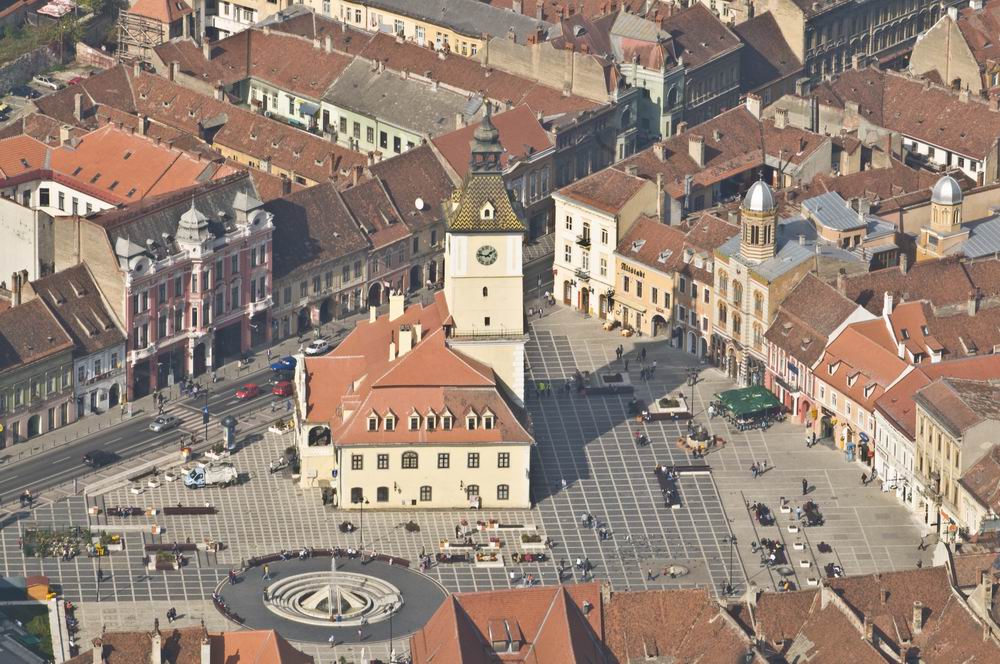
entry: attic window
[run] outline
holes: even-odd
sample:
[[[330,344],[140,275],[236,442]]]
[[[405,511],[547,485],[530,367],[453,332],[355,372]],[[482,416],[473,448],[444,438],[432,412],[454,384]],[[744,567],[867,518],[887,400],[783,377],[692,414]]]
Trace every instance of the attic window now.
[[[873,392],[876,386],[874,383],[864,386],[864,397],[868,399]]]
[[[784,322],[786,323],[783,323],[781,328],[781,332],[783,336],[787,336],[791,330],[792,328],[792,324],[788,322]]]
[[[673,251],[669,250],[664,250],[659,253],[657,260],[660,263],[665,263]]]
[[[491,414],[486,414],[483,419],[483,425],[485,429],[490,430],[494,429],[495,423],[495,417]]]
[[[378,417],[375,415],[370,415],[367,422],[367,430],[371,432],[378,430]]]
[[[396,422],[396,416],[391,413],[385,417],[385,430],[390,432],[395,430]]]
[[[473,430],[477,429],[478,419],[477,415],[473,414],[468,414],[466,420],[466,425],[468,430]]]
[[[637,252],[641,250],[644,245],[646,241],[643,239],[639,239],[632,242],[632,251]]]
[[[442,415],[442,429],[450,431],[453,427],[453,416],[449,414]]]
[[[929,330],[927,326],[925,325],[921,325],[921,331],[924,336],[928,336],[929,334]]]
[[[853,386],[856,382],[860,374],[859,372],[855,372],[855,373],[849,376],[847,382],[848,386]]]
[[[133,187],[128,191],[126,195],[127,197],[131,197],[135,194],[136,190],[137,189]]]
[[[428,431],[434,431],[437,426],[437,416],[433,414],[428,414],[426,417],[426,427]]]
[[[82,168],[81,166],[77,166],[72,173],[73,176],[77,176],[82,170]]]
[[[836,373],[839,367],[840,363],[838,360],[837,362],[833,362],[828,365],[828,372],[831,376]]]
[[[119,184],[119,180],[114,180],[108,188],[110,191],[114,191],[118,184]]]
[[[123,160],[128,160],[132,155],[133,154],[132,151],[126,151],[123,157]]]
[[[414,414],[409,417],[409,430],[414,431],[418,429],[420,425],[420,415]]]
[[[481,209],[481,219],[486,220],[490,220],[494,218],[494,209],[492,203],[485,203]]]
[[[22,158],[21,157],[20,161],[23,167],[26,168],[30,168],[30,164],[29,163],[26,159]]]
[[[90,184],[95,184],[100,177],[101,175],[98,171],[90,180]]]
[[[901,338],[904,340],[909,340],[909,334],[908,329],[904,328],[903,327],[900,331]]]

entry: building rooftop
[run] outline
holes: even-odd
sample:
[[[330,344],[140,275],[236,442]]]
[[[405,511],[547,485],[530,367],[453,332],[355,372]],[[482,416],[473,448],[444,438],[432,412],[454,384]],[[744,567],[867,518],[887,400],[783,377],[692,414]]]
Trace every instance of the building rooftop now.
[[[928,385],[917,390],[914,396],[914,401],[947,428],[952,435],[957,438],[963,436],[966,431],[986,421],[1000,421],[1000,384],[986,381],[947,377],[936,378]]]
[[[495,7],[477,0],[367,0],[367,4],[374,8],[392,12],[451,29],[464,36],[478,39],[485,33],[494,37],[506,37],[511,30],[520,44],[526,43],[528,35],[539,29],[545,30],[550,26],[546,22],[532,17]]]
[[[326,102],[429,138],[453,131],[459,119],[462,123],[474,122],[482,116],[484,107],[482,97],[466,95],[395,73],[383,71],[372,71],[372,65],[362,60],[354,60],[321,97]],[[387,145],[386,152],[392,148]]]
[[[82,356],[91,354],[125,342],[124,334],[117,324],[114,315],[109,309],[86,264],[82,263],[30,282],[30,286],[45,303],[61,325],[71,336],[78,354]]]
[[[910,366],[896,355],[895,348],[882,320],[875,319],[849,325],[826,347],[815,369],[816,377],[831,386],[867,411],[871,410],[875,402],[893,382],[897,380]]]
[[[644,0],[522,0],[521,7],[521,12],[528,16],[539,17],[544,20],[556,23],[559,19],[572,13],[582,15],[587,18],[592,19],[622,10],[631,14],[640,15],[644,14],[649,4]],[[494,7],[498,7],[510,10],[515,6],[514,0],[488,0],[488,4]]]
[[[659,271],[669,273],[676,271],[683,262],[683,250],[686,234],[679,228],[661,223],[655,218],[643,216],[634,223],[619,243],[615,253],[623,259],[640,264]]]
[[[772,13],[767,11],[739,24],[735,25],[732,29],[742,42],[740,75],[741,89],[745,91],[752,91],[774,81],[791,75],[802,70],[802,63],[794,53],[783,36]]]
[[[765,334],[767,340],[808,367],[812,367],[824,352],[831,334],[859,309],[858,305],[842,295],[834,288],[811,273],[806,273],[799,281],[779,306],[773,322]],[[824,306],[816,306],[821,301]]]
[[[677,57],[682,59],[687,70],[695,69],[742,47],[740,39],[703,4],[699,2],[684,10],[667,17],[661,23],[662,29],[671,35]]]
[[[0,372],[6,372],[69,350],[73,349],[73,340],[42,300],[35,299],[0,312]]]
[[[554,146],[554,139],[544,128],[530,108],[525,105],[521,105],[513,109],[492,116],[492,122],[499,132],[499,140],[504,149],[501,155],[501,166],[508,169],[522,159]],[[433,144],[455,172],[462,178],[468,173],[473,133],[479,125],[478,121],[473,124],[432,139]]]
[[[408,227],[414,232],[442,220],[444,204],[452,194],[456,183],[451,180],[441,161],[429,145],[422,145],[388,159],[383,160],[367,167],[370,174],[381,181],[382,187]],[[437,242],[443,242],[443,237],[438,237]]]
[[[213,634],[206,631],[203,627],[160,629],[162,649],[162,662],[172,664],[204,664],[201,655],[202,640],[207,638],[210,644],[211,654],[210,664],[241,664],[245,662],[256,664],[313,664],[314,658],[295,649],[275,630],[245,630]],[[99,638],[105,664],[139,664],[151,661],[152,637],[150,632],[135,631],[131,632],[103,632]],[[94,656],[93,650],[84,650],[66,664],[92,664]]]
[[[886,268],[859,275],[848,276],[845,281],[845,295],[878,316],[882,314],[884,302],[884,293],[892,293],[895,302],[926,300],[935,306],[958,305],[965,307],[970,291],[981,285],[985,292],[987,285],[1000,283],[993,278],[979,279],[973,276],[973,270],[982,269],[974,264],[964,264],[956,258],[922,261],[908,267],[905,272],[898,267]],[[995,286],[989,290],[991,294],[997,290]],[[999,262],[990,260],[993,265]]]
[[[994,444],[985,454],[963,473],[959,481],[962,486],[989,512],[996,514],[1000,513],[1000,444]]]
[[[327,182],[282,197],[265,204],[265,209],[274,215],[275,230],[272,241],[273,261],[273,279],[278,280],[300,274],[306,275],[319,265],[366,250],[370,247],[369,241],[348,209],[335,184]]]
[[[848,231],[868,227],[868,215],[861,214],[856,211],[836,192],[827,192],[802,201],[802,208],[809,218],[826,227],[838,231]]]
[[[618,214],[621,210],[649,181],[642,177],[631,175],[616,169],[604,169],[562,188],[557,193],[561,197],[581,203],[613,215]]]
[[[128,13],[155,20],[161,23],[169,24],[193,13],[193,9],[183,0],[138,0],[128,9]]]
[[[994,146],[1000,133],[1000,111],[993,109],[989,104],[974,97],[965,102],[951,90],[891,71],[867,68],[862,70],[848,69],[832,81],[821,83],[813,93],[821,104],[843,109],[848,102],[858,103],[860,117],[873,124],[978,160],[985,159]]]

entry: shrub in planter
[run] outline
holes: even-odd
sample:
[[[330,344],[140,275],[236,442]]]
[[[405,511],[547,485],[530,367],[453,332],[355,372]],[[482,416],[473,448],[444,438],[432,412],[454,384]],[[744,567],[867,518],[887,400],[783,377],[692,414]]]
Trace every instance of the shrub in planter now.
[[[420,528],[418,524],[412,520],[404,524],[404,528],[406,532],[411,533],[420,532]]]
[[[348,521],[344,521],[339,525],[338,529],[343,533],[347,533],[354,532],[355,528],[352,522]]]
[[[534,533],[525,533],[521,535],[521,539],[522,543],[541,543],[542,539],[540,534]]]
[[[210,448],[211,452],[216,455],[221,454],[225,451],[225,447],[223,443],[217,443]]]

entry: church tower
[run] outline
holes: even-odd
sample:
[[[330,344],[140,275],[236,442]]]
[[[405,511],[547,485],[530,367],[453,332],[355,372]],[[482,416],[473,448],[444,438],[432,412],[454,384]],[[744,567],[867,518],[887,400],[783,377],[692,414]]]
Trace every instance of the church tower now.
[[[503,181],[501,159],[503,152],[498,131],[492,122],[490,106],[486,105],[486,114],[473,136],[469,172],[462,184],[445,204],[446,232],[444,293],[453,323],[448,345],[490,366],[523,404],[524,398],[524,350],[525,342],[523,302],[522,248],[526,225],[513,204]]]
[[[740,244],[740,253],[745,259],[753,261],[762,261],[775,257],[777,241],[777,209],[771,188],[760,179],[751,186],[741,205],[740,212],[741,237]]]
[[[930,225],[921,229],[917,242],[916,257],[918,261],[943,257],[958,250],[961,244],[970,236],[970,231],[962,226],[962,208],[963,194],[959,183],[949,175],[944,175],[937,181],[932,190],[930,210]]]

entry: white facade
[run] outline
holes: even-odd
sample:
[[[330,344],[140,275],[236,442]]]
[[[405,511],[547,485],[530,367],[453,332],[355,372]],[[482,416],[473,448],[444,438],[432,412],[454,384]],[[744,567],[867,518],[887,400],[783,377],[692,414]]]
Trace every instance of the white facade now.
[[[78,417],[107,411],[111,407],[120,403],[126,393],[126,375],[124,361],[126,354],[125,342],[116,345],[74,360],[74,395],[76,399]]]
[[[902,140],[903,147],[913,153],[926,157],[928,162],[944,168],[957,168],[977,183],[981,181],[984,166],[982,160],[977,159],[903,135]]]
[[[875,468],[884,492],[893,492],[904,505],[911,510],[916,510],[915,496],[919,495],[915,484],[914,465],[915,441],[910,439],[902,432],[895,428],[889,419],[876,409],[874,413],[875,431]]]
[[[619,237],[618,218],[614,215],[609,214],[554,193],[555,207],[555,217],[554,296],[565,304],[605,319],[609,314],[607,306],[609,292],[613,292],[615,281],[615,266],[614,253]]]

